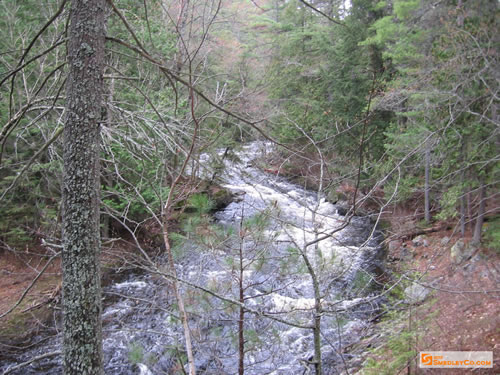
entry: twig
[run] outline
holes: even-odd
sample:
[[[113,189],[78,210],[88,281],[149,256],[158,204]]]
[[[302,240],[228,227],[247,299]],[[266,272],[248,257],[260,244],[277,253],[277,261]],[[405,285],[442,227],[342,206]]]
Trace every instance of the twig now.
[[[63,11],[67,0],[63,0],[58,10],[46,23],[37,33],[32,39],[30,43],[24,52],[18,63],[18,66],[22,65],[22,63],[33,46],[38,39],[44,32],[59,16]],[[14,83],[16,72],[12,76],[10,92],[9,99],[9,115],[12,115],[12,111],[14,87]]]
[[[9,310],[5,312],[0,315],[0,319],[12,312],[13,310],[19,306],[19,305],[23,300],[31,289],[42,275],[48,267],[53,260],[54,259],[58,256],[59,256],[60,252],[58,252],[49,259],[42,269],[27,288],[25,290],[21,296],[18,300]]]
[[[61,350],[59,350],[47,353],[35,357],[25,362],[19,364],[12,367],[10,367],[5,371],[4,371],[2,375],[6,375],[26,366],[36,361],[42,360],[43,359],[61,354]]]
[[[304,0],[298,0],[302,3],[313,10],[314,11],[323,16],[332,22],[339,25],[344,27],[349,28],[346,24],[339,21],[331,17],[325,13],[321,11]]]
[[[6,196],[11,189],[15,187],[18,181],[25,171],[29,169],[32,164],[63,132],[63,127],[58,128],[55,133],[51,139],[45,143],[45,145],[36,152],[28,162],[17,175],[14,180],[11,184],[4,192],[0,198],[0,201]]]

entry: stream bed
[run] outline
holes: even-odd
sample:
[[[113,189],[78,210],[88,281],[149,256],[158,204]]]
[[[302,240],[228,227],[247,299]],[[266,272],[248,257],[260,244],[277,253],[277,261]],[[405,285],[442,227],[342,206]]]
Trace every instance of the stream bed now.
[[[225,187],[234,192],[238,198],[223,210],[216,213],[212,225],[201,225],[174,250],[178,277],[188,283],[179,283],[188,313],[197,374],[238,374],[238,323],[240,316],[238,301],[241,289],[244,302],[245,373],[249,375],[281,375],[313,373],[313,330],[302,327],[312,325],[314,301],[312,278],[305,260],[309,261],[318,281],[322,298],[322,353],[324,374],[337,374],[343,371],[350,354],[342,349],[359,341],[370,327],[372,318],[378,314],[382,300],[374,297],[377,293],[373,275],[383,262],[382,236],[369,218],[354,216],[345,228],[335,231],[344,226],[346,218],[338,213],[337,207],[315,192],[307,191],[278,176],[263,172],[252,166],[252,160],[270,152],[271,145],[259,141],[246,145],[237,154],[239,161],[224,160],[225,172],[221,177]],[[105,373],[116,375],[183,374],[182,365],[187,370],[183,331],[170,282],[159,273],[143,271],[129,274],[126,278],[104,288],[103,328]],[[0,364],[0,374],[9,367],[61,348],[61,336],[56,334],[39,345],[16,355],[11,362]],[[62,374],[60,356],[55,355],[40,360],[11,373],[16,374]],[[166,257],[160,255],[152,268],[162,270]]]

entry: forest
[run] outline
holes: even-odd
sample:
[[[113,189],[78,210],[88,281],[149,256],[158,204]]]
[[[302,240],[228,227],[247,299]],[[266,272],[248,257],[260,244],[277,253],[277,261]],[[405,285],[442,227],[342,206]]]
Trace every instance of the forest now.
[[[489,352],[494,362],[478,371],[498,374],[500,349],[500,183],[500,2],[489,0],[3,0],[0,5],[0,374],[239,374],[313,374],[318,375],[451,373],[425,367],[421,353],[443,351]]]

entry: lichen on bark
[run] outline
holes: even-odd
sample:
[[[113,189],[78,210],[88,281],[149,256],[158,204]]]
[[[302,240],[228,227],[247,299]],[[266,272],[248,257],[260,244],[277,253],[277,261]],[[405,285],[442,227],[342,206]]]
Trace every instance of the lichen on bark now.
[[[99,256],[100,250],[99,225],[99,115],[101,108],[104,60],[105,24],[105,0],[73,0],[71,4],[68,49],[69,75],[67,81],[66,118],[64,132],[63,222],[63,362],[64,374],[103,374],[102,352],[101,299]]]

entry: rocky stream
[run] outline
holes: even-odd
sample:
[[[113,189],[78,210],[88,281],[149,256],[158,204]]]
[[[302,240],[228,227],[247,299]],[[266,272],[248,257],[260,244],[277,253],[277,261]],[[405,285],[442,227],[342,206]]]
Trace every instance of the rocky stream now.
[[[223,300],[185,283],[180,284],[189,316],[197,374],[236,374],[238,370],[238,330],[239,306],[231,302],[239,300],[243,288],[245,311],[245,373],[249,375],[278,374],[282,375],[314,373],[310,363],[314,353],[312,330],[300,327],[312,325],[314,296],[310,273],[305,265],[304,256],[310,260],[318,279],[323,302],[322,331],[322,354],[325,375],[341,373],[350,355],[345,348],[359,341],[370,325],[371,319],[380,312],[381,298],[374,298],[378,293],[374,275],[383,263],[382,235],[369,218],[354,216],[346,227],[328,236],[335,229],[344,225],[346,218],[338,213],[338,208],[321,195],[287,182],[284,178],[254,168],[252,160],[270,151],[271,146],[264,143],[251,143],[237,153],[238,161],[225,160],[224,185],[238,198],[213,216],[219,232],[215,237],[200,231],[201,240],[187,237],[181,246],[175,249],[178,278],[212,291]],[[187,370],[182,328],[170,283],[159,275],[143,271],[128,274],[125,278],[104,288],[103,329],[105,373],[116,375],[182,374]],[[0,374],[10,367],[44,354],[60,350],[61,340],[58,333],[49,337],[39,337],[42,342],[0,365]],[[34,362],[10,373],[15,374],[58,374],[62,373],[60,355],[53,355]],[[160,265],[166,258],[161,256],[153,260]],[[308,247],[303,245],[321,239]]]

